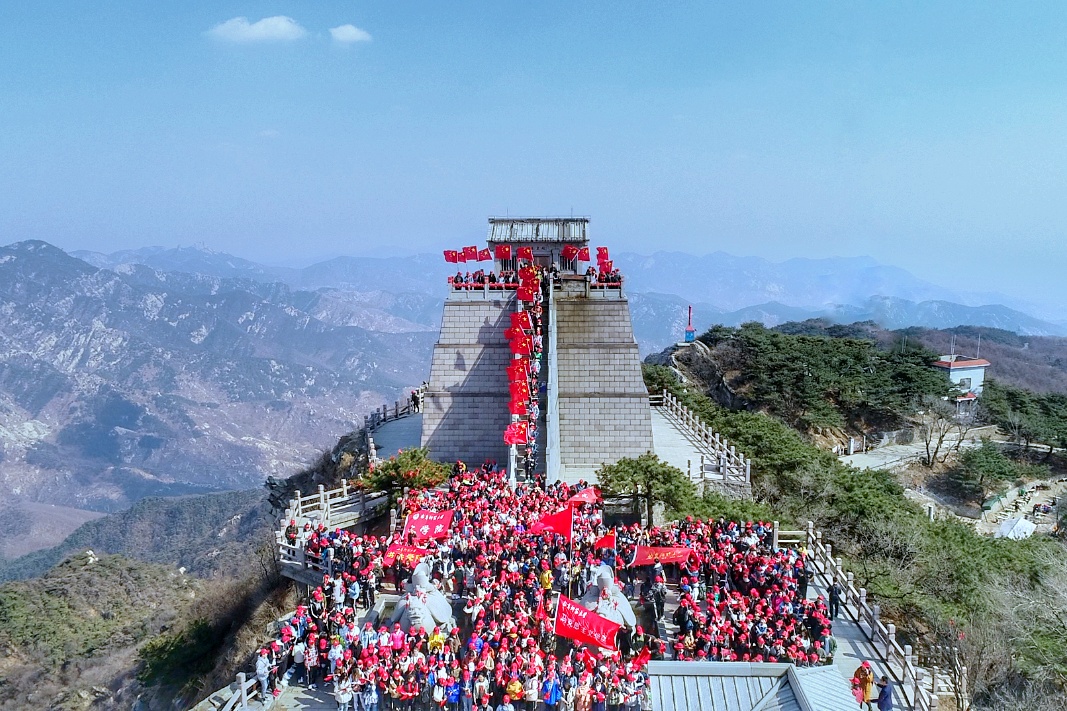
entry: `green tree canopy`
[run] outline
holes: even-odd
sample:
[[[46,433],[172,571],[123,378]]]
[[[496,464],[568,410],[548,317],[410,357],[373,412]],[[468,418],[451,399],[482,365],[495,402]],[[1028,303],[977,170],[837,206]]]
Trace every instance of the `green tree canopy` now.
[[[598,482],[603,492],[608,495],[632,495],[645,502],[648,521],[652,521],[655,504],[664,504],[669,512],[677,512],[689,510],[697,500],[695,486],[681,470],[659,459],[655,454],[647,453],[635,458],[624,458],[615,463],[602,466],[597,473]]]

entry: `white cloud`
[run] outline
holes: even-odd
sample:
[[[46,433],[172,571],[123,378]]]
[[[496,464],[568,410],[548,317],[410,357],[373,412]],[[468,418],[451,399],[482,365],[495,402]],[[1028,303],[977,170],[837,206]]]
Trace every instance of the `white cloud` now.
[[[251,24],[246,17],[236,17],[221,23],[210,29],[206,34],[216,39],[229,42],[240,43],[291,41],[299,39],[305,36],[307,32],[303,27],[290,17],[280,15],[264,18]]]
[[[281,135],[279,130],[274,129],[266,129],[259,131],[258,136],[262,138],[266,138],[270,139],[279,137]]]
[[[369,33],[351,24],[346,24],[332,28],[328,31],[336,42],[348,44],[360,42],[368,42],[372,39]]]

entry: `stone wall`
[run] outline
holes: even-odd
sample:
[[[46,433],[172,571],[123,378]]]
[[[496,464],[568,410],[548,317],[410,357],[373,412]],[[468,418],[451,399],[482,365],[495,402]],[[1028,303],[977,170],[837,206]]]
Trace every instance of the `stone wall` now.
[[[498,298],[451,300],[445,302],[439,339],[434,348],[429,381],[423,403],[422,446],[427,447],[435,460],[450,461],[458,459],[478,463],[488,456],[504,466],[507,461],[507,448],[503,441],[503,432],[509,422],[507,366],[511,356],[504,332],[509,325],[509,314],[515,308],[513,295],[491,294]]]
[[[628,304],[625,298],[589,299],[582,296],[561,294],[556,297],[557,364],[561,478],[572,481],[580,477],[589,479],[596,468],[624,457],[636,457],[653,449],[650,412],[647,393],[641,373],[641,358],[633,333]]]

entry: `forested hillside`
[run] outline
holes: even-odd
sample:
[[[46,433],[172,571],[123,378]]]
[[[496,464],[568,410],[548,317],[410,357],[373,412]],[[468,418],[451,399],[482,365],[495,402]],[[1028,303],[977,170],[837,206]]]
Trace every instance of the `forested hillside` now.
[[[1004,699],[994,697],[994,688],[1020,695],[1039,690],[1059,695],[1067,682],[1067,627],[1067,551],[1061,542],[1044,536],[1018,542],[979,536],[971,525],[951,520],[930,521],[891,472],[852,470],[812,442],[807,430],[816,426],[899,421],[908,416],[923,395],[943,392],[945,380],[927,365],[930,352],[915,345],[880,347],[884,333],[872,325],[835,326],[809,324],[784,327],[785,334],[749,324],[739,329],[714,328],[701,336],[693,355],[672,362],[683,367],[684,383],[672,368],[648,364],[644,373],[650,392],[669,390],[752,459],[754,502],[731,502],[713,494],[694,504],[693,513],[747,518],[754,512],[771,513],[787,527],[814,522],[900,631],[920,649],[957,645],[969,668],[970,688],[981,709],[1003,709]],[[989,415],[1010,423],[1021,411],[1048,429],[1060,421],[1062,396],[1034,394],[993,384]],[[1019,476],[1019,465],[984,446],[962,464],[969,471],[994,478]],[[744,407],[720,406],[724,382]],[[944,665],[935,655],[926,663]]]
[[[714,327],[699,338],[711,350],[711,357],[726,387],[738,397],[738,404],[768,412],[803,431],[831,427],[848,427],[856,430],[891,429],[900,425],[923,396],[940,397],[949,393],[949,389],[943,375],[928,366],[937,356],[916,344],[908,348],[881,349],[865,328],[840,326],[828,327],[834,337],[808,335],[791,324],[773,330],[756,323],[747,323],[738,328]]]

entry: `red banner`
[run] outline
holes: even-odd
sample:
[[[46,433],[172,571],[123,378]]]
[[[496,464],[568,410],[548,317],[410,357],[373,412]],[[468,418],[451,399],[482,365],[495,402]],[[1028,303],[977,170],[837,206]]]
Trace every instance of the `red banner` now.
[[[590,256],[590,252],[588,247],[583,247],[579,249],[577,257],[580,261],[588,262],[591,261]]]
[[[416,546],[394,543],[388,547],[383,557],[383,564],[390,567],[398,558],[402,564],[411,566],[416,564],[424,557],[428,555],[428,551]]]
[[[569,541],[571,540],[573,532],[573,510],[569,507],[556,513],[544,516],[531,526],[531,532],[536,534],[545,531],[550,531],[559,534]]]
[[[446,262],[451,263],[457,263],[459,260],[459,256],[456,250],[444,250],[444,258]]]
[[[478,250],[476,246],[468,246],[463,248],[463,256],[466,261],[478,261]]]
[[[594,504],[599,500],[599,496],[596,491],[595,487],[590,486],[569,498],[567,502],[570,505],[579,505],[587,503]]]
[[[517,251],[517,258],[532,261],[533,259],[532,247],[519,247]]]
[[[504,260],[511,259],[512,253],[511,244],[498,244],[495,249],[495,258]]]
[[[487,261],[492,260],[492,256],[490,251],[487,247],[478,251],[477,256],[477,261]]]
[[[554,629],[554,634],[588,645],[611,650],[617,650],[615,637],[621,625],[588,610],[572,600],[562,595],[558,599]]]
[[[637,546],[635,558],[627,567],[633,567],[653,564],[657,558],[663,565],[681,563],[686,561],[693,552],[691,548],[682,546],[674,547],[659,547]]]
[[[402,537],[406,540],[409,533],[413,533],[416,540],[440,539],[445,538],[449,535],[449,530],[454,514],[453,509],[439,512],[427,510],[421,510],[412,513],[407,517],[404,527]]]

